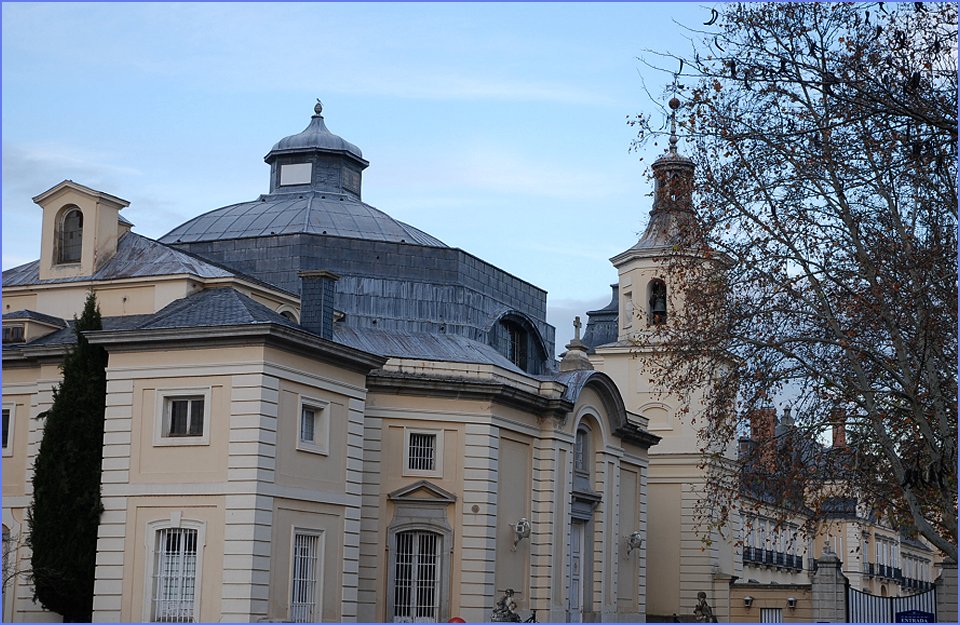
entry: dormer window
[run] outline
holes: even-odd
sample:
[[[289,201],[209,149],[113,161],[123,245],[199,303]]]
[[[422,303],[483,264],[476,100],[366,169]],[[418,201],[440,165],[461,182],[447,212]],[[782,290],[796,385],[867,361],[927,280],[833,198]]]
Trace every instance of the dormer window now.
[[[79,208],[71,207],[66,209],[61,219],[58,246],[58,263],[64,264],[69,263],[79,263],[81,259],[83,226],[83,215]]]
[[[660,325],[665,323],[667,319],[667,289],[665,284],[662,280],[654,279],[649,284],[649,323],[653,325]]]
[[[507,358],[522,370],[527,370],[528,345],[527,334],[519,325],[512,323],[505,323],[507,334]]]
[[[23,343],[25,340],[24,324],[12,324],[10,325],[3,325],[3,336],[2,341],[4,344]]]

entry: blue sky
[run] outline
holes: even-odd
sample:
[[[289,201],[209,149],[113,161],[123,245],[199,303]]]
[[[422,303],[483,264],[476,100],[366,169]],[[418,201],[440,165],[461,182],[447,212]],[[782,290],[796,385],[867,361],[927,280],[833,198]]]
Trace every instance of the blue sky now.
[[[316,98],[322,98],[328,128],[360,147],[371,164],[364,174],[363,199],[370,204],[549,291],[548,321],[557,326],[558,352],[572,335],[572,316],[605,305],[617,274],[607,259],[632,245],[645,225],[651,201],[647,167],[661,148],[630,154],[629,115],[659,111],[643,88],[658,97],[671,76],[649,70],[637,57],[651,58],[645,50],[689,51],[689,30],[709,19],[711,3],[350,3],[68,4],[2,3],[2,257],[4,270],[39,256],[40,210],[30,199],[66,177],[131,201],[123,213],[141,234],[158,238],[183,221],[220,206],[252,199],[268,190],[268,168],[261,159],[275,142],[306,127]]]

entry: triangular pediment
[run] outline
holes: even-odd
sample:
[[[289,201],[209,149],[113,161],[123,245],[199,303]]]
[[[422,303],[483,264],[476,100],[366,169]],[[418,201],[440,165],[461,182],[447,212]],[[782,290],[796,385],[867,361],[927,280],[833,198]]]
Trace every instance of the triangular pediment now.
[[[456,502],[457,497],[453,494],[425,480],[421,480],[388,494],[388,499],[394,501],[412,503],[443,503],[447,504]]]
[[[32,198],[34,202],[42,206],[52,198],[71,192],[80,194],[91,198],[94,200],[108,203],[114,205],[115,208],[121,209],[129,205],[129,201],[123,199],[91,188],[68,179],[61,182],[40,194]]]

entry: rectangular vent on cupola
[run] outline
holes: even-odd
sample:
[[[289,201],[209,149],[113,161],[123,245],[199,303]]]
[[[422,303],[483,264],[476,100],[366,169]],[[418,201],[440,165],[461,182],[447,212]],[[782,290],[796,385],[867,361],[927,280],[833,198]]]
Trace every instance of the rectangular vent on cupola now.
[[[293,164],[282,164],[280,172],[280,186],[286,186],[307,184],[311,184],[312,167],[312,163],[295,163]]]

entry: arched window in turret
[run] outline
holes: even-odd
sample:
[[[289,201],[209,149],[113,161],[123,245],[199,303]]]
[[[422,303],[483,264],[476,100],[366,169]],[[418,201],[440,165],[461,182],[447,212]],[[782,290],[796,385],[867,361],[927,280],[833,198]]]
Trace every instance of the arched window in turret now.
[[[658,325],[665,323],[667,319],[667,290],[666,285],[663,280],[655,279],[650,281],[648,288],[649,296],[649,324]]]
[[[58,263],[75,263],[80,262],[82,246],[83,222],[83,215],[78,207],[68,207],[62,214],[59,225],[58,248]]]

